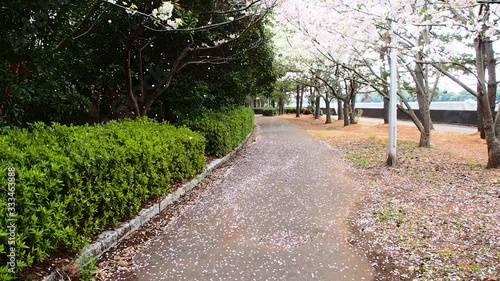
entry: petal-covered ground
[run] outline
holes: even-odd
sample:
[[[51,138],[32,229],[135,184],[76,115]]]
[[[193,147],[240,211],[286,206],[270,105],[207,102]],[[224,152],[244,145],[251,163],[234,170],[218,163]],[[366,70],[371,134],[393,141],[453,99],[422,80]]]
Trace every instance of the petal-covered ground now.
[[[391,169],[385,165],[386,155],[387,125],[365,123],[344,127],[340,121],[325,125],[323,120],[315,120],[310,116],[295,118],[292,114],[263,120],[283,119],[296,125],[331,146],[297,142],[302,149],[288,150],[294,141],[291,136],[284,145],[275,140],[287,130],[277,130],[270,134],[266,145],[254,150],[263,139],[262,130],[249,148],[245,148],[234,160],[214,173],[191,193],[101,259],[99,276],[103,280],[148,280],[161,279],[157,269],[169,261],[175,266],[175,280],[190,279],[184,269],[198,270],[214,279],[229,279],[219,268],[228,267],[234,274],[233,279],[253,279],[243,272],[250,269],[257,274],[274,274],[276,280],[297,276],[308,279],[329,280],[334,279],[305,270],[319,264],[318,268],[325,267],[325,263],[298,252],[302,248],[328,248],[339,249],[335,236],[342,235],[359,250],[351,253],[364,253],[375,268],[375,280],[500,280],[500,171],[484,169],[487,154],[485,142],[476,134],[464,134],[433,130],[432,137],[433,148],[427,149],[418,148],[418,131],[411,126],[400,126],[398,130],[400,166]],[[277,195],[275,186],[284,181],[314,182],[320,175],[347,182],[351,193],[358,198],[357,203],[347,216],[335,214],[335,208],[321,208],[327,212],[319,217],[330,217],[332,225],[345,219],[350,225],[339,228],[343,234],[337,233],[327,224],[315,229],[290,227],[295,220],[300,225],[317,226],[317,222],[309,223],[299,217],[312,218],[300,212],[308,206],[321,206],[329,203],[320,199],[306,200],[300,196]],[[229,230],[214,240],[200,231],[191,233],[205,244],[205,250],[190,245],[188,238],[174,238],[176,229],[186,234],[185,222],[203,225],[205,220],[215,224],[212,229],[223,226]],[[259,155],[258,165],[266,171],[262,174],[249,170],[242,171],[252,175],[253,181],[230,178],[230,174],[246,165],[237,166]],[[269,215],[274,204],[289,205],[295,212],[284,213],[291,219],[286,228],[272,227],[277,218]],[[247,191],[267,190],[269,202],[245,207],[240,206],[238,200],[249,200],[237,190]],[[303,159],[312,157],[320,164],[316,178],[302,181],[298,175],[310,165]],[[277,171],[283,172],[284,178],[268,178],[267,188],[260,188],[255,184],[262,178]],[[161,250],[161,246],[170,243],[168,239],[176,239],[182,242],[168,250]],[[222,203],[205,214],[198,211],[200,206],[213,204]],[[167,259],[144,255],[146,251],[161,252]],[[289,277],[280,269],[291,264],[295,270]],[[225,207],[232,214],[222,220],[216,218]],[[267,221],[273,231],[262,231],[264,225],[255,221]],[[279,163],[271,161],[274,154],[287,157]],[[191,254],[189,258],[178,260],[180,250]],[[244,267],[230,267],[233,260],[240,260]],[[217,248],[219,253],[208,263],[210,252]],[[240,247],[235,251],[227,247],[231,243],[239,243]],[[328,268],[344,268],[345,264],[328,264]],[[235,184],[220,189],[226,182],[236,180]],[[331,157],[335,163],[324,162],[325,156]],[[201,231],[213,234],[209,225]],[[289,170],[301,163],[301,168]],[[306,187],[306,193],[316,192]],[[315,200],[324,204],[309,204]],[[337,280],[352,280],[339,276]],[[193,219],[182,218],[194,214]],[[254,229],[246,228],[246,224],[252,225]],[[271,254],[262,254],[262,248]],[[311,247],[318,239],[322,242]],[[148,265],[156,270],[147,271]],[[328,243],[324,236],[332,237]],[[270,151],[265,149],[279,145]]]
[[[388,125],[364,123],[343,127],[341,120],[325,126],[324,120],[315,120],[309,116],[298,118],[289,115],[276,118],[286,119],[343,152],[345,157],[351,161],[351,165],[343,167],[344,172],[349,173],[363,195],[363,199],[350,217],[353,230],[351,242],[369,253],[372,263],[376,265],[378,280],[500,280],[500,170],[485,170],[487,149],[484,141],[480,139],[478,134],[464,134],[433,130],[432,137],[433,148],[417,148],[419,133],[413,126],[398,126],[398,154],[400,165],[394,168],[385,166]]]
[[[297,127],[275,118],[257,117],[260,129],[252,145],[246,148],[242,155],[212,175],[212,180],[204,183],[180,203],[159,216],[101,259],[99,277],[106,280],[339,280],[373,280],[372,267],[362,252],[357,251],[348,241],[350,230],[347,215],[356,202],[358,193],[354,183],[343,171],[348,162],[342,159],[340,151],[320,142]]]

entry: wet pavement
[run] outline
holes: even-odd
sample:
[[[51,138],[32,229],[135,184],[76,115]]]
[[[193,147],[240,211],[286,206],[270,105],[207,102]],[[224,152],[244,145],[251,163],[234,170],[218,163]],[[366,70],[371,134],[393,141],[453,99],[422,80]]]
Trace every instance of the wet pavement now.
[[[349,210],[355,201],[357,193],[348,179],[341,171],[337,152],[283,120],[256,116],[256,122],[260,126],[255,143],[249,147],[244,157],[237,159],[226,173],[223,180],[217,183],[202,197],[198,199],[166,228],[164,235],[151,243],[133,258],[136,268],[133,280],[354,280],[373,280],[372,268],[365,257],[346,242],[349,228],[345,221]]]

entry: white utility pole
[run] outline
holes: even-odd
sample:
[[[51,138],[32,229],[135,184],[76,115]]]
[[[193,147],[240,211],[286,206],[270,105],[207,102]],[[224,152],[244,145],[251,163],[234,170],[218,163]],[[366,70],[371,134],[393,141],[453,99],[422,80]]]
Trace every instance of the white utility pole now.
[[[387,165],[392,166],[396,166],[398,161],[397,160],[397,37],[395,31],[395,22],[392,20],[391,25],[390,56],[390,90],[389,113],[389,133],[388,150],[388,154]]]

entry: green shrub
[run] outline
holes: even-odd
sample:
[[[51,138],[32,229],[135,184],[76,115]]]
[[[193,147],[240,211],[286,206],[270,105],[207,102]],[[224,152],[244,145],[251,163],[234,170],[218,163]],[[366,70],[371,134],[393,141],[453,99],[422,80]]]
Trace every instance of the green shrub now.
[[[313,114],[314,112],[314,111],[311,107],[307,107],[302,109],[302,114],[307,115]]]
[[[260,107],[256,108],[252,108],[252,109],[254,112],[254,114],[263,114],[263,112],[264,108]]]
[[[307,115],[314,114],[314,110],[311,106],[307,106],[307,107],[302,108],[302,114]],[[284,113],[287,114],[296,114],[296,107],[285,107],[284,109]],[[320,116],[324,115],[323,114],[322,110],[320,110]]]
[[[296,107],[285,107],[284,110],[285,114],[295,114],[296,112]]]
[[[262,114],[264,115],[262,116],[273,116],[278,115],[278,109],[276,108],[266,108],[267,109],[264,109]]]
[[[187,120],[183,123],[192,130],[200,133],[206,138],[206,151],[207,155],[212,155],[219,157],[225,155],[241,144],[241,143],[252,130],[254,125],[254,112],[250,108],[238,107],[237,109],[225,110],[221,112],[207,112],[195,119]]]
[[[264,108],[253,108],[254,113],[257,114],[261,114],[265,116],[273,116],[278,115],[278,108],[266,107],[262,107]]]
[[[15,220],[15,249],[18,271],[57,252],[75,252],[81,249],[93,235],[103,230],[117,225],[119,221],[136,215],[142,204],[146,201],[168,192],[173,182],[191,177],[203,168],[205,159],[204,153],[205,143],[203,136],[186,128],[177,128],[144,118],[133,121],[110,122],[105,125],[70,127],[55,124],[49,127],[39,123],[32,126],[28,129],[13,129],[0,134],[0,218],[2,222],[0,229],[0,279],[7,279],[7,254],[10,250],[6,220],[11,218],[8,213],[8,167],[15,167]]]

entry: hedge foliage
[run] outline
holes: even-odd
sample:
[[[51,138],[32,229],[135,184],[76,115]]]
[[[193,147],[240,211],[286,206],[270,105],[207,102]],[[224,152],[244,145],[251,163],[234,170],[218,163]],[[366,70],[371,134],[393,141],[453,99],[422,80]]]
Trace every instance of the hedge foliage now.
[[[295,114],[296,112],[296,107],[285,107],[284,110],[285,114]]]
[[[279,111],[278,108],[266,107],[263,107],[259,108],[253,108],[255,114],[261,114],[265,116],[271,116],[278,115]],[[295,114],[296,112],[296,107],[285,107],[284,109],[284,113],[287,114]],[[301,113],[306,115],[310,114],[314,114],[312,108],[306,107],[304,108],[303,108]]]
[[[219,157],[228,153],[241,144],[241,143],[252,130],[254,125],[254,113],[251,108],[239,107],[238,108],[225,110],[221,112],[207,112],[193,119],[185,121],[184,124],[194,131],[199,132],[206,138],[206,151],[207,155],[213,155]]]
[[[254,113],[257,114],[261,114],[264,116],[273,116],[278,115],[279,111],[278,108],[266,107],[262,107],[260,108],[253,108]]]
[[[314,110],[311,106],[307,106],[307,107],[302,108],[302,110],[301,114],[307,115],[312,114],[314,114]],[[285,114],[296,114],[296,107],[285,107],[284,110]],[[320,111],[320,116],[324,115],[323,114],[323,112],[321,109]]]
[[[110,122],[104,125],[69,127],[55,124],[49,127],[39,123],[27,129],[16,129],[0,132],[0,233],[0,280],[8,280],[7,254],[10,253],[9,230],[6,223],[10,216],[7,202],[10,195],[15,196],[15,251],[18,271],[57,252],[75,252],[81,249],[93,235],[107,228],[117,225],[119,221],[136,215],[145,201],[168,192],[174,181],[186,179],[199,172],[204,166],[205,139],[201,134],[193,132],[187,128],[178,128],[144,118],[133,121]],[[15,168],[15,192],[8,193],[8,170],[11,166]],[[237,133],[242,136],[250,121],[246,120]]]

